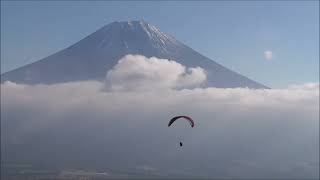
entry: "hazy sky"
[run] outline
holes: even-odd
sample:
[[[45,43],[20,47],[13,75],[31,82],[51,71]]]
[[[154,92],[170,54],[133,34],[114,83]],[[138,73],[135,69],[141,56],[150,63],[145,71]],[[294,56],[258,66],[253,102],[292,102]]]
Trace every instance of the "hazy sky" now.
[[[17,1],[13,2],[1,1],[1,72],[5,72],[45,57],[67,47],[95,31],[102,26],[114,21],[138,20],[142,19],[158,27],[163,31],[170,34],[197,51],[223,65],[270,87],[285,87],[289,84],[298,84],[308,82],[319,82],[319,1],[304,1],[256,2],[248,1],[236,2],[232,1],[228,2],[215,1],[211,2],[127,2],[85,1],[71,2],[63,1],[55,2]]]

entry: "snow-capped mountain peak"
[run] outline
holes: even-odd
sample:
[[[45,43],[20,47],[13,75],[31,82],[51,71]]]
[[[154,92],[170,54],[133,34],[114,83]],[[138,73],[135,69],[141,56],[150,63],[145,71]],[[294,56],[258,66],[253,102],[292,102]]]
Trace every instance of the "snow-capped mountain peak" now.
[[[173,60],[187,67],[200,67],[206,70],[208,79],[205,86],[222,87],[226,87],[230,88],[235,87],[266,88],[266,86],[262,85],[226,68],[185,45],[166,33],[162,32],[159,28],[144,21],[124,21],[120,22],[114,22],[104,26],[85,38],[67,48],[45,58],[30,64],[1,75],[1,82],[8,80],[15,82],[32,84],[39,83],[49,84],[63,82],[85,80],[102,80],[106,77],[106,72],[116,65],[119,59],[128,54],[139,54],[148,57],[155,57]]]
[[[167,52],[173,49],[174,47],[179,45],[179,43],[176,39],[169,35],[162,32],[156,27],[144,21],[126,21],[122,22],[115,22],[103,27],[97,31],[100,37],[104,36],[104,38],[100,38],[101,40],[100,47],[107,46],[116,43],[121,42],[122,45],[127,49],[133,48],[134,49],[138,46],[137,41],[140,41],[140,43],[150,46],[159,50],[163,52]],[[109,36],[114,36],[112,37]]]

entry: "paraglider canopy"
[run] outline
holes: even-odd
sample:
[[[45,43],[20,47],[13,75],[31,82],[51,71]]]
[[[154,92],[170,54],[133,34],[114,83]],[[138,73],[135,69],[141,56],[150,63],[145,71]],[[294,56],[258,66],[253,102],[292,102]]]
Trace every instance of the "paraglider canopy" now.
[[[168,127],[170,127],[172,123],[179,119],[183,119],[187,120],[190,124],[192,128],[194,127],[194,123],[193,119],[187,116],[176,116],[172,118],[169,122]]]

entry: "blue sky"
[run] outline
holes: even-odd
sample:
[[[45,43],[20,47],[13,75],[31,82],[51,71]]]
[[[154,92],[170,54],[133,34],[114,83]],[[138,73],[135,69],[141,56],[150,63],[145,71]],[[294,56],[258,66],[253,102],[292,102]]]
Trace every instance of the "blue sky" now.
[[[204,2],[162,2],[158,1],[150,2],[135,2],[77,1],[40,2],[32,1],[1,1],[1,72],[5,72],[40,59],[67,47],[95,31],[102,26],[114,21],[138,20],[142,19],[158,27],[162,30],[206,56],[227,67],[266,85],[272,87],[285,87],[290,84],[298,84],[308,82],[319,82],[319,1],[274,1],[270,2],[264,1],[245,1],[237,2],[233,1],[225,2],[220,1]]]

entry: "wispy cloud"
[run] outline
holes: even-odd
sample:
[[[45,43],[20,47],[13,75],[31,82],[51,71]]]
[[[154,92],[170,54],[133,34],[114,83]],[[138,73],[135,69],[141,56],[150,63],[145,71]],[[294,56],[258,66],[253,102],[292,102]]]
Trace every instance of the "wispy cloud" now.
[[[273,52],[269,50],[265,50],[267,51],[264,51],[264,58],[267,60],[272,60],[273,58]]]

